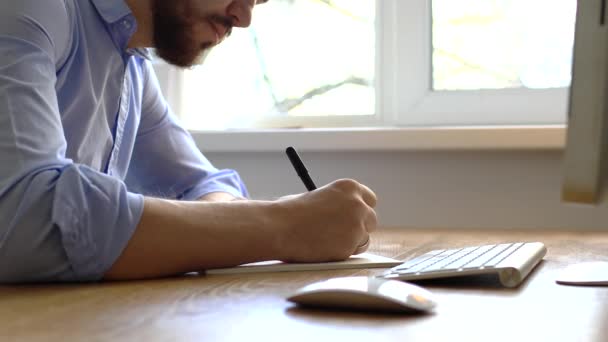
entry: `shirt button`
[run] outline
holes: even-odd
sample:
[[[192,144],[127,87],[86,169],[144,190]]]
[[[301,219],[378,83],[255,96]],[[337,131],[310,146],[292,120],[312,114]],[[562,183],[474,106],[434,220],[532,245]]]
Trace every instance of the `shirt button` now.
[[[126,29],[130,29],[131,27],[131,23],[129,21],[125,20],[122,21],[122,26]]]

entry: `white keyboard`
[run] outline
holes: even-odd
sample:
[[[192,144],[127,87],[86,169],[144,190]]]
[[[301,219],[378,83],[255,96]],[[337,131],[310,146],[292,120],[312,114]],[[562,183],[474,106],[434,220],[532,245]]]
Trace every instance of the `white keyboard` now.
[[[542,242],[516,242],[491,245],[471,246],[456,249],[434,250],[409,260],[400,265],[394,267],[384,273],[381,277],[389,279],[409,280],[420,280],[489,274],[496,274],[504,287],[517,287],[546,254],[546,248]]]

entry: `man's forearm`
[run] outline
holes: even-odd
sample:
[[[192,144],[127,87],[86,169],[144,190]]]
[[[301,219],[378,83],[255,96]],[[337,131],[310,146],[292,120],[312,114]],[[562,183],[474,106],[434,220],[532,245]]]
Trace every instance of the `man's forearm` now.
[[[245,198],[240,197],[236,197],[233,195],[229,193],[225,192],[213,192],[205,195],[198,199],[201,201],[222,202],[238,200],[241,200]]]
[[[146,198],[144,210],[141,220],[132,238],[119,258],[105,275],[106,280],[149,278],[172,275],[211,268],[234,266],[239,264],[276,258],[278,254],[273,222],[270,218],[274,209],[271,202],[253,201],[219,202],[183,202]]]
[[[257,261],[274,260],[289,262],[323,262],[344,260],[353,254],[365,251],[369,245],[369,234],[376,228],[377,218],[373,208],[376,204],[376,195],[368,188],[353,180],[338,180],[317,190],[272,201],[185,202],[146,198],[143,214],[135,232],[122,254],[105,275],[105,279],[139,279],[181,274],[187,272],[213,268],[228,267]]]

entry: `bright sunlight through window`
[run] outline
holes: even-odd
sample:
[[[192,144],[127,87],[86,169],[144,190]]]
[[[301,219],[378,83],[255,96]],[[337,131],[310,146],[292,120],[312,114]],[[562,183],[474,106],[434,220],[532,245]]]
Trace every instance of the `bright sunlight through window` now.
[[[576,6],[576,0],[433,0],[433,90],[458,90],[520,88],[546,88],[569,87],[571,79],[572,52]]]
[[[274,0],[255,8],[252,26],[248,29],[234,29],[232,36],[212,51],[203,64],[183,73],[181,101],[181,117],[189,129],[222,129],[258,127],[275,118],[317,116],[362,116],[375,114],[375,16],[375,0]]]

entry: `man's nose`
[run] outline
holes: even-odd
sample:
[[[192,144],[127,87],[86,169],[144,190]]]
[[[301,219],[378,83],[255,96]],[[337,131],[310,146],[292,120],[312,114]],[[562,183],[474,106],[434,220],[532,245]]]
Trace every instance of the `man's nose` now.
[[[232,2],[228,8],[228,15],[233,18],[233,26],[238,27],[244,28],[250,26],[251,22],[253,5],[254,5],[255,1],[253,2],[248,0],[246,1],[238,0]]]

